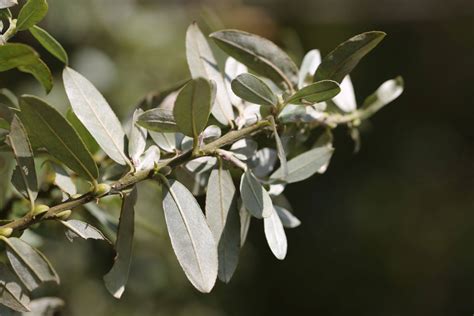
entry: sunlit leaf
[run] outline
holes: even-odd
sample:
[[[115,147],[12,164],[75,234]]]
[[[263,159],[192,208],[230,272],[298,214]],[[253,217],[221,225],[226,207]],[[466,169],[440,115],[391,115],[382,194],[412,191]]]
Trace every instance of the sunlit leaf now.
[[[87,148],[91,153],[92,154],[96,154],[100,149],[100,147],[96,140],[94,139],[90,133],[85,127],[79,120],[72,110],[73,109],[69,109],[67,112],[66,117],[68,121],[73,127],[76,131],[86,146]]]
[[[242,248],[245,243],[248,233],[252,216],[251,215],[245,208],[242,201],[240,199],[239,201],[239,207],[240,227],[240,245]]]
[[[209,171],[216,165],[217,159],[214,157],[210,157],[206,156],[204,157],[200,157],[193,159],[189,161],[185,164],[185,168],[194,173],[200,173]]]
[[[403,78],[399,76],[394,79],[384,82],[373,94],[366,98],[361,109],[364,113],[364,118],[369,117],[375,113],[383,107],[397,98],[402,94],[404,87],[404,83]]]
[[[170,153],[175,152],[181,142],[184,135],[180,133],[166,133],[156,132],[150,131],[149,133],[154,142],[164,151]]]
[[[316,82],[306,86],[289,97],[286,101],[286,103],[302,104],[307,103],[316,103],[326,101],[331,99],[337,95],[341,91],[339,86],[337,82],[329,80],[325,80]]]
[[[28,0],[22,8],[19,13],[17,23],[17,29],[20,31],[25,30],[33,26],[38,23],[46,16],[48,9],[48,5],[46,0]]]
[[[49,93],[53,86],[53,81],[51,72],[47,65],[40,59],[37,59],[34,63],[18,66],[18,70],[33,75],[36,79],[44,88],[47,93]]]
[[[107,240],[103,234],[96,228],[90,224],[79,220],[71,219],[72,220],[62,221],[60,222],[68,229],[65,234],[68,240],[72,242],[74,238],[90,239],[99,240]]]
[[[129,135],[128,152],[129,156],[135,165],[140,156],[144,153],[146,146],[147,130],[144,128],[136,124],[138,118],[144,111],[138,108],[133,114]]]
[[[266,239],[269,246],[272,252],[277,259],[282,260],[286,257],[287,249],[287,241],[285,232],[281,221],[276,211],[272,209],[271,215],[264,219],[264,230]]]
[[[176,123],[173,113],[173,109],[156,108],[146,111],[138,117],[137,124],[151,131],[160,132],[168,132],[166,133],[175,132],[179,132],[179,129]]]
[[[27,291],[23,287],[19,279],[10,271],[6,265],[0,263],[0,304],[4,305],[16,311],[22,312],[26,312],[30,311],[28,306],[30,301]]]
[[[291,212],[284,208],[274,204],[274,208],[280,219],[282,223],[285,228],[294,228],[300,226],[301,223],[299,219],[292,214]]]
[[[39,58],[38,54],[30,47],[24,44],[16,43],[7,43],[0,46],[0,71],[5,71],[16,68],[20,66],[31,64],[36,62]]]
[[[148,170],[153,169],[155,165],[159,162],[160,156],[160,151],[158,147],[153,145],[152,145],[137,159],[136,168],[138,170]]]
[[[57,186],[64,192],[71,196],[77,193],[77,190],[75,185],[71,178],[64,168],[57,164],[53,163],[51,163],[53,169],[55,174],[54,179],[54,184]]]
[[[242,175],[240,185],[240,191],[244,207],[255,217],[258,218],[262,218],[269,217],[273,210],[272,202],[270,197],[267,192],[263,187],[258,181],[250,170],[246,170]]]
[[[298,88],[300,89],[312,83],[314,74],[316,72],[317,68],[321,62],[321,55],[319,50],[313,49],[307,53],[304,57],[299,71],[298,82]]]
[[[341,91],[339,94],[334,97],[333,101],[336,106],[340,109],[345,112],[351,112],[357,109],[357,104],[353,86],[349,74],[343,80],[340,85]]]
[[[17,0],[0,0],[0,9],[3,9],[11,7],[18,4]]]
[[[245,73],[241,74],[234,79],[231,84],[232,90],[235,94],[244,100],[253,103],[262,105],[275,106],[277,105],[278,100],[276,96],[268,86],[261,79],[251,74]]]
[[[52,316],[57,315],[60,310],[64,307],[65,303],[62,299],[55,297],[43,297],[31,301],[29,306],[32,312],[22,314],[22,316]]]
[[[50,34],[45,30],[35,25],[29,29],[31,33],[40,44],[50,53],[65,64],[68,64],[68,56],[66,52],[60,43]]]

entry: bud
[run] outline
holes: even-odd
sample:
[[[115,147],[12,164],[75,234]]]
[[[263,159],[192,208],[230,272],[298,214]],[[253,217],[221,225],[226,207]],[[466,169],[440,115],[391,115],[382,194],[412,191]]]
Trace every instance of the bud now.
[[[6,228],[0,228],[0,236],[7,237],[7,238],[10,237],[13,231],[13,229],[9,227],[4,227]]]
[[[36,216],[44,213],[48,211],[49,210],[49,206],[42,204],[36,204],[32,212],[33,216]]]
[[[60,220],[67,220],[71,214],[72,213],[71,210],[64,210],[66,211],[62,211],[56,214],[56,217]]]
[[[99,183],[95,188],[93,193],[95,197],[100,197],[110,192],[111,188],[111,186],[105,183]]]

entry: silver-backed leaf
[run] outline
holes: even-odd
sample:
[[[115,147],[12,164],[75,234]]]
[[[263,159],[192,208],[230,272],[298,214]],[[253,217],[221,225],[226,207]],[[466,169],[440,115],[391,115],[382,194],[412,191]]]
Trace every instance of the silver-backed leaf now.
[[[250,138],[245,138],[237,141],[231,145],[230,150],[231,151],[241,160],[248,160],[252,158],[255,154],[257,150],[258,146],[257,142]]]
[[[191,172],[196,173],[200,173],[209,171],[216,165],[217,159],[214,157],[205,156],[203,157],[199,157],[192,160],[191,160],[185,164],[186,169],[187,169]]]
[[[242,200],[245,207],[254,217],[258,218],[262,218],[269,217],[273,211],[273,207],[271,199],[267,192],[255,177],[249,169],[242,174],[240,185],[240,191]]]
[[[286,257],[287,249],[287,240],[285,232],[281,221],[276,211],[272,209],[271,215],[264,219],[264,230],[266,239],[269,246],[272,252],[277,259],[282,260]]]
[[[55,174],[54,179],[54,184],[57,186],[64,192],[71,196],[77,193],[77,190],[75,185],[73,181],[70,176],[64,168],[57,164],[53,163],[51,163],[53,169]]]
[[[263,148],[258,150],[255,155],[252,159],[251,164],[253,173],[258,177],[261,178],[268,176],[274,169],[275,164],[277,160],[277,151],[271,148]]]
[[[248,102],[256,104],[271,106],[276,106],[278,102],[278,98],[266,84],[263,80],[253,75],[248,73],[244,73],[237,76],[231,83],[231,87],[233,92],[239,97]]]
[[[277,128],[274,120],[272,120],[272,127],[276,145],[278,156],[280,163],[280,167],[282,170],[284,178],[288,175],[288,169],[286,155],[284,147],[277,130]]]
[[[171,180],[163,184],[163,207],[167,226],[173,248],[180,264],[191,283],[201,292],[206,293],[211,291],[215,283],[218,271],[217,246],[211,231],[208,226],[205,218],[199,205],[193,195],[182,184],[175,180]]]
[[[115,247],[116,251],[116,255],[113,267],[104,277],[105,286],[112,295],[116,298],[120,298],[124,292],[128,279],[131,262],[133,245],[135,206],[137,198],[137,191],[135,187],[130,193],[125,195],[123,199],[117,236]]]
[[[356,110],[357,106],[353,85],[350,76],[346,75],[340,85],[341,92],[337,95],[336,95],[332,101],[339,109],[345,112],[352,112]]]
[[[0,263],[0,304],[4,305],[16,311],[22,312],[26,312],[30,311],[29,307],[30,299],[26,290],[21,284],[20,280],[14,275],[6,265]]]
[[[369,117],[375,113],[383,107],[397,98],[403,93],[404,86],[404,82],[402,77],[399,76],[394,79],[389,80],[383,83],[373,94],[366,98],[362,106],[361,111],[365,112],[364,117],[365,118]]]
[[[216,61],[209,44],[199,28],[196,22],[193,22],[188,28],[186,35],[186,53],[188,65],[192,76],[194,78],[202,77],[215,82],[217,90],[215,99],[212,108],[212,114],[222,125],[230,125],[234,117],[232,106],[227,95],[223,77],[219,69]]]
[[[65,233],[68,240],[72,242],[74,238],[90,239],[99,240],[107,240],[105,236],[95,227],[88,223],[78,220],[73,219],[65,221],[59,221],[68,229]]]
[[[286,101],[288,103],[299,104],[303,104],[306,102],[313,103],[317,103],[326,101],[331,99],[337,95],[341,90],[338,83],[334,81],[328,80],[324,80],[315,82],[304,87],[289,97]]]
[[[218,276],[221,281],[228,283],[237,267],[240,247],[240,225],[239,216],[237,208],[236,191],[230,172],[220,166],[212,170],[208,184],[208,189],[206,197],[206,216],[207,222],[218,246],[218,261],[219,265],[218,272]]]
[[[238,205],[239,203],[239,207],[240,227],[240,246],[243,247],[247,238],[248,233],[252,216],[251,215],[246,209],[243,204],[242,200],[240,199]]]
[[[32,312],[24,313],[23,312],[22,316],[53,316],[57,315],[60,310],[65,306],[65,302],[61,299],[56,297],[41,297],[43,298],[36,299],[31,301],[29,306]]]
[[[167,133],[150,131],[149,133],[152,139],[155,143],[157,145],[164,151],[170,153],[172,153],[176,151],[180,144],[184,135],[180,133]]]
[[[171,133],[178,132],[179,130],[173,113],[173,109],[163,108],[156,108],[146,111],[140,115],[138,119],[137,124],[145,128],[150,131],[160,132],[167,133]]]
[[[222,133],[221,129],[216,125],[209,125],[211,126],[207,126],[202,133],[201,138],[202,136],[202,141],[205,143],[209,143],[221,137]]]
[[[316,72],[317,68],[321,62],[321,55],[319,50],[315,49],[307,52],[303,59],[299,72],[298,81],[298,88],[300,89],[312,83],[314,74]]]
[[[39,251],[20,239],[16,238],[9,238],[7,242],[7,256],[14,271],[29,291],[32,291],[40,286],[43,282],[54,282],[59,284],[59,278],[56,272],[44,255]]]
[[[124,142],[125,134],[117,117],[101,93],[95,88],[91,82],[73,69],[66,67],[63,72],[63,78],[65,89],[73,110],[77,117],[87,129],[107,155],[116,162],[123,165],[127,164],[128,160],[124,152]]]
[[[294,228],[300,226],[301,222],[298,218],[291,213],[291,212],[284,208],[274,204],[274,208],[280,219],[282,223],[285,228]]]
[[[18,4],[17,0],[0,0],[0,9],[3,9],[11,7]]]
[[[133,163],[135,164],[138,158],[144,153],[146,146],[147,130],[137,124],[138,117],[144,112],[139,108],[134,111],[130,128],[129,136],[128,151],[129,156]]]
[[[224,80],[227,93],[229,97],[231,103],[238,108],[242,106],[244,102],[239,97],[234,94],[231,87],[231,82],[239,75],[243,73],[247,73],[248,71],[247,67],[233,58],[228,56],[225,63],[225,73]]]
[[[160,151],[158,147],[154,145],[151,145],[138,159],[136,165],[136,169],[139,170],[150,170],[154,168],[159,161],[160,157]]]

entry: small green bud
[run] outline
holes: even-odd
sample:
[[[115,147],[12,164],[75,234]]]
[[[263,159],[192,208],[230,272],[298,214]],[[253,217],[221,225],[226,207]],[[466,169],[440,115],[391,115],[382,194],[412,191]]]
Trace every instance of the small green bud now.
[[[32,212],[33,216],[36,216],[44,213],[48,211],[49,210],[49,206],[42,204],[36,204]]]
[[[73,212],[70,210],[64,210],[66,211],[62,211],[56,214],[56,217],[61,220],[67,220],[71,214]]]
[[[93,192],[96,197],[100,197],[110,192],[111,188],[111,186],[105,183],[99,183],[95,188],[94,192]]]
[[[9,227],[4,227],[6,228],[0,228],[0,235],[8,238],[9,237],[10,237],[13,231],[13,229]]]
[[[81,197],[83,195],[79,194],[74,194],[70,197],[73,199],[77,199]]]

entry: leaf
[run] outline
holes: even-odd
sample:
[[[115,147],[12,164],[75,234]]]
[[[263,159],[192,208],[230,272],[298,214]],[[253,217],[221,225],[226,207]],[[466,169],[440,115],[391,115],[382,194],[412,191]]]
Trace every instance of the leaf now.
[[[125,290],[125,287],[128,279],[131,261],[133,245],[134,227],[134,215],[135,211],[134,208],[137,198],[137,191],[135,187],[130,194],[123,197],[122,207],[115,248],[117,253],[113,267],[104,277],[105,286],[112,295],[117,299],[121,297]]]
[[[274,203],[274,208],[280,219],[282,223],[285,228],[294,228],[300,226],[301,223],[299,219],[292,214],[291,212],[284,208],[276,205]]]
[[[221,129],[216,125],[210,125],[206,127],[202,133],[201,137],[203,142],[205,143],[209,143],[221,137],[222,133]]]
[[[17,163],[17,167],[14,172],[14,176],[17,180],[14,181],[15,186],[33,205],[38,193],[38,184],[32,148],[25,129],[22,123],[15,114],[12,121],[10,133],[8,137],[10,146],[11,146]]]
[[[287,241],[284,229],[281,221],[275,210],[272,209],[272,212],[270,216],[264,219],[264,230],[266,239],[269,246],[272,252],[277,259],[282,260],[286,257],[287,249]]]
[[[138,158],[144,153],[146,146],[147,130],[144,128],[137,125],[136,122],[138,118],[144,111],[140,109],[136,109],[133,115],[129,135],[128,152],[129,156],[134,164],[136,164]]]
[[[43,254],[25,242],[17,238],[11,238],[7,239],[4,239],[7,244],[7,256],[13,269],[29,291],[32,291],[40,286],[43,282],[54,282],[59,284],[59,278],[56,272]]]
[[[179,129],[176,123],[173,113],[172,109],[157,108],[146,111],[138,117],[137,124],[149,130],[159,132],[179,132]]]
[[[325,80],[333,80],[339,83],[341,83],[345,76],[349,74],[356,67],[360,60],[381,42],[386,35],[386,33],[377,31],[373,31],[360,34],[353,37],[338,46],[326,56],[322,60],[314,76],[314,82]]]
[[[55,175],[54,180],[54,184],[59,187],[61,191],[65,192],[70,196],[74,195],[78,192],[75,185],[68,173],[61,166],[54,163],[51,163],[53,170],[54,168]]]
[[[241,108],[243,105],[243,100],[234,94],[231,87],[231,83],[238,75],[249,72],[248,71],[247,67],[233,58],[228,56],[225,63],[225,72],[224,81],[227,93],[229,97],[231,103],[238,108]]]
[[[247,211],[243,205],[243,203],[240,199],[239,213],[240,219],[240,228],[241,226],[240,235],[240,247],[243,247],[247,237],[250,225],[251,219],[251,214]]]
[[[275,139],[278,156],[280,163],[280,168],[282,169],[283,175],[285,178],[288,174],[288,169],[286,155],[282,142],[278,133],[276,125],[274,120],[272,116],[272,120],[271,120],[274,137]]]
[[[404,83],[403,78],[399,76],[394,79],[384,82],[373,94],[366,98],[362,106],[361,111],[365,112],[364,118],[369,117],[375,113],[383,107],[397,98],[403,93],[404,87]]]
[[[208,189],[206,197],[206,218],[210,229],[218,246],[218,264],[219,262],[218,275],[219,279],[226,283],[229,282],[237,266],[240,247],[240,227],[239,214],[237,209],[236,190],[230,172],[220,166],[212,170],[208,184]]]
[[[73,219],[66,221],[59,221],[68,229],[65,234],[68,240],[72,242],[74,238],[90,239],[99,240],[107,240],[105,236],[96,228],[88,223],[78,220]]]
[[[192,160],[191,160],[185,164],[186,169],[194,173],[201,173],[209,171],[216,165],[217,159],[214,157],[205,156],[203,157],[199,157]]]
[[[221,124],[226,125],[232,124],[234,117],[232,106],[227,95],[223,77],[218,67],[216,60],[206,39],[196,23],[194,21],[188,28],[186,35],[186,53],[188,65],[193,79],[201,77],[215,82],[217,91],[216,90],[216,95],[212,108],[212,114]]]
[[[163,184],[163,205],[168,232],[170,236],[172,245],[179,262],[190,282],[200,291],[206,293],[210,292],[215,283],[218,269],[217,248],[213,235],[206,222],[205,218],[199,205],[193,196],[182,184],[175,180],[171,180]]]
[[[34,135],[34,139],[39,141],[48,151],[54,157],[63,163],[82,177],[92,181],[98,177],[98,170],[94,160],[85,145],[69,122],[55,109],[51,106],[37,97],[31,96],[22,96],[20,99],[21,117],[28,131],[29,135]]]
[[[297,84],[298,69],[294,63],[286,53],[273,43],[266,39],[256,35],[236,30],[222,30],[209,35],[223,51],[240,62],[244,64],[251,70],[258,74],[268,78],[285,90]]]
[[[337,82],[329,80],[323,80],[311,84],[306,86],[289,97],[286,101],[286,103],[300,104],[304,104],[306,100],[306,102],[313,103],[317,103],[329,100],[336,96],[341,90]]]
[[[277,105],[278,101],[277,97],[267,85],[259,78],[251,74],[245,73],[239,75],[233,80],[231,84],[232,90],[235,94],[244,100],[253,103],[262,105],[275,106]]]
[[[257,177],[262,178],[267,176],[274,170],[274,166],[276,162],[277,158],[277,151],[273,149],[269,148],[263,148],[258,150],[255,155],[252,159],[251,163],[253,172]]]
[[[28,0],[26,4],[22,8],[19,13],[17,23],[17,30],[22,31],[28,29],[41,21],[45,17],[48,10],[48,5],[46,0]]]
[[[0,9],[3,9],[11,7],[18,4],[17,0],[0,0]]]
[[[55,57],[62,62],[67,65],[68,63],[68,56],[66,52],[60,43],[51,35],[45,30],[35,25],[29,29],[30,32],[41,45],[50,53]]]
[[[170,153],[175,152],[182,139],[184,135],[180,133],[166,133],[156,132],[150,131],[149,133],[154,142],[164,151]]]
[[[258,218],[262,218],[269,217],[273,209],[272,202],[270,197],[267,192],[254,176],[250,170],[246,170],[242,175],[240,185],[240,189],[242,201],[244,206],[254,217]]]
[[[158,147],[153,145],[152,144],[138,159],[136,165],[136,169],[139,170],[150,170],[154,168],[156,164],[158,164],[160,157],[160,151]]]
[[[184,134],[191,137],[197,137],[205,128],[210,114],[213,96],[215,89],[210,82],[202,78],[197,78],[188,82],[179,93],[173,110],[173,114],[180,131]]]
[[[6,71],[12,69],[37,62],[39,58],[38,54],[30,47],[26,45],[17,43],[7,43],[0,46],[0,72]]]
[[[67,112],[66,117],[68,121],[73,127],[76,131],[86,146],[87,148],[93,155],[97,153],[100,149],[100,147],[96,141],[89,132],[79,120],[72,110],[73,109],[69,109]]]
[[[241,160],[248,160],[252,158],[255,154],[257,150],[258,146],[257,142],[250,138],[245,138],[237,141],[231,145],[230,150],[231,151]]]
[[[321,62],[321,55],[319,50],[313,49],[307,53],[304,57],[299,71],[298,84],[298,88],[301,89],[306,86],[312,83],[314,74],[316,72],[317,68]]]
[[[101,225],[101,229],[108,238],[109,240],[113,240],[115,238],[118,227],[118,223],[117,219],[108,213],[103,210],[98,206],[94,203],[89,203],[84,205],[89,214],[98,221]]]
[[[66,67],[63,72],[63,78],[65,89],[73,110],[77,117],[87,129],[107,155],[117,163],[123,165],[128,163],[128,159],[125,155],[124,150],[124,142],[125,134],[119,121],[107,102],[97,89],[85,78],[73,69]]]
[[[288,176],[284,178],[284,174],[282,168],[280,168],[273,173],[270,177],[271,180],[279,181],[283,181],[287,183],[292,183],[302,181],[310,177],[320,170],[320,168],[326,165],[329,161],[331,157],[334,150],[331,146],[323,146],[321,147],[317,147],[295,157],[288,162]]]
[[[17,70],[33,75],[37,81],[41,83],[47,93],[49,93],[53,86],[53,81],[51,72],[47,65],[40,59],[37,59],[36,62],[25,65],[19,66]]]
[[[350,112],[355,111],[357,107],[355,95],[353,86],[349,74],[343,80],[340,86],[341,92],[332,100],[336,106],[340,109],[345,112]]]
[[[31,310],[28,307],[30,300],[27,292],[19,282],[18,278],[10,271],[6,265],[0,263],[0,303],[16,311],[23,312],[27,312]]]
[[[59,310],[63,308],[65,304],[63,300],[59,298],[55,297],[41,297],[43,298],[36,299],[31,301],[29,306],[31,310],[31,312],[23,314],[22,316],[52,316],[57,315]]]

